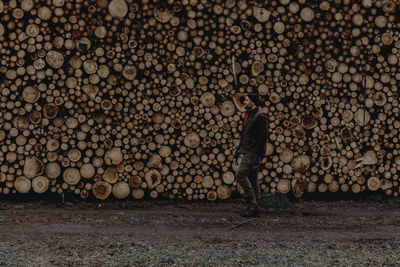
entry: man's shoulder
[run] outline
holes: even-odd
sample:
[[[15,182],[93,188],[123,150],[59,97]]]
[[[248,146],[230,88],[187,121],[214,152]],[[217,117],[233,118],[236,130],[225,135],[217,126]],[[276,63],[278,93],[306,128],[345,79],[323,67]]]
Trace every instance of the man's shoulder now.
[[[267,120],[268,117],[267,114],[260,110],[258,110],[256,116],[261,117],[259,118]]]

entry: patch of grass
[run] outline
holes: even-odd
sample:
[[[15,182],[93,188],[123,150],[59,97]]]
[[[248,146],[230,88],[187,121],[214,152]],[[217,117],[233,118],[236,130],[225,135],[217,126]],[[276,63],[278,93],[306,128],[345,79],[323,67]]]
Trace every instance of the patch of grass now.
[[[400,199],[397,197],[389,196],[391,197],[384,198],[384,200],[385,204],[386,204],[393,207],[400,207]]]
[[[265,194],[261,197],[260,206],[264,208],[284,209],[286,209],[292,206],[287,196],[279,193],[268,193],[270,194]]]
[[[360,201],[377,203],[382,204],[393,207],[395,207],[399,208],[400,206],[400,197],[388,196],[381,192],[369,192],[369,194],[367,194],[363,197],[360,200]]]
[[[375,201],[375,202],[387,205],[393,207],[399,208],[400,206],[400,199],[398,197],[388,196],[382,196],[381,198]]]

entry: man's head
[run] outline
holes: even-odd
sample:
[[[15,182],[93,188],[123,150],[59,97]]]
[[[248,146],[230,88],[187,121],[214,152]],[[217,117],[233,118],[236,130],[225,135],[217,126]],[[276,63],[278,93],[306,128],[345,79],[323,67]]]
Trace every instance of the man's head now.
[[[249,93],[245,98],[243,103],[246,109],[247,110],[251,110],[262,104],[260,100],[259,99],[259,95],[255,93]]]

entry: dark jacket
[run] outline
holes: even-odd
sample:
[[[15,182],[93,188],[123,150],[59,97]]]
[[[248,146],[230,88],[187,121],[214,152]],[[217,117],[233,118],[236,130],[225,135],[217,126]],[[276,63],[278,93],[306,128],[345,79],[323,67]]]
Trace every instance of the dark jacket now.
[[[267,142],[268,132],[266,115],[259,110],[259,108],[256,108],[247,112],[248,116],[243,127],[240,141],[238,150],[239,154],[256,154],[261,157],[264,157],[265,151],[265,147]]]

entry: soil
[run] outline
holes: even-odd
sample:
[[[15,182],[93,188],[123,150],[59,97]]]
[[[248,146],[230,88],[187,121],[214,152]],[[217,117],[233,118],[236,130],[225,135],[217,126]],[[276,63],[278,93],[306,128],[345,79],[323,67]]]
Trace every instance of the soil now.
[[[238,203],[192,203],[158,202],[72,203],[59,204],[42,202],[35,203],[0,201],[0,266],[250,266],[320,266],[324,265],[367,266],[371,265],[400,266],[400,209],[382,204],[345,201],[326,202],[316,201],[299,202],[286,209],[263,209],[260,217],[250,220],[238,216],[237,212],[244,208]]]

